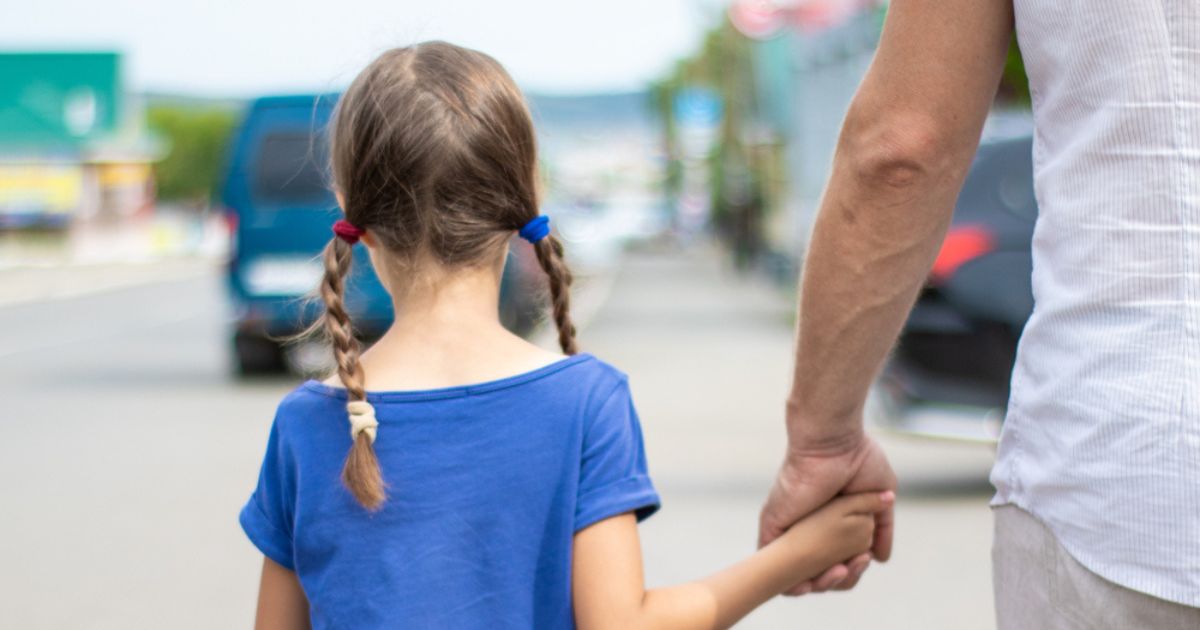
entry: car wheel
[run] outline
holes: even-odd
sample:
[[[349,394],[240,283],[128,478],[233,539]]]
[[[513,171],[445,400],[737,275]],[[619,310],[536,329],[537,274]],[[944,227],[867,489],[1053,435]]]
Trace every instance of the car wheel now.
[[[233,344],[234,356],[238,373],[245,376],[252,375],[271,374],[284,372],[287,368],[282,348],[277,342],[262,336],[239,332],[235,335]]]

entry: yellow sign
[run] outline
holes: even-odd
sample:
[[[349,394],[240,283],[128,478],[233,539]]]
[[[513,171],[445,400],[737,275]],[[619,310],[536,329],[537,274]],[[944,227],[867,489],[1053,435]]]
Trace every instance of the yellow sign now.
[[[67,164],[56,165],[44,164],[0,164],[0,214],[9,215],[68,215],[78,211],[81,202],[83,183],[82,166]]]

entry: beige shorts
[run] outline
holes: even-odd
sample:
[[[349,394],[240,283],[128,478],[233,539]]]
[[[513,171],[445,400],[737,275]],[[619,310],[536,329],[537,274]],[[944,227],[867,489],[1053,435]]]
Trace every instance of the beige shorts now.
[[[998,628],[1004,630],[1200,630],[1200,609],[1173,603],[1125,588],[1102,578],[1085,568],[1066,552],[1049,529],[1029,513],[1015,506],[1007,505],[994,508],[995,532],[993,551],[993,576]]]

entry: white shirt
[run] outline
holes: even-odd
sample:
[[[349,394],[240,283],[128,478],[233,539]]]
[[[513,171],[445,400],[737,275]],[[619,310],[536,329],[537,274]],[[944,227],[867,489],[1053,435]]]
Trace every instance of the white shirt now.
[[[1015,503],[1042,520],[1080,563],[1111,582],[1176,603],[1200,607],[1200,0],[1014,0],[1017,30],[1032,88],[1035,123],[1035,185],[1040,211],[1033,241],[1033,286],[1036,305],[1020,342],[1010,404],[992,480],[999,490],[993,504]]]

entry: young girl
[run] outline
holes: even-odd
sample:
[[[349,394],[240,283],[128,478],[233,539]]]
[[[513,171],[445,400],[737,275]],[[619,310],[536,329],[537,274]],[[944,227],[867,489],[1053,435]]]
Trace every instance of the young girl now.
[[[660,501],[648,476],[640,428],[624,374],[588,354],[578,354],[569,309],[570,274],[539,207],[534,131],[521,94],[499,64],[484,54],[434,41],[384,53],[361,73],[341,98],[330,134],[334,184],[344,214],[324,252],[324,324],[336,356],[337,377],[303,384],[284,399],[277,411],[257,489],[240,514],[243,529],[264,555],[257,628],[615,628],[727,628],[764,601],[834,565],[865,553],[872,543],[873,515],[893,499],[890,494],[862,494],[837,499],[746,560],[700,582],[645,591],[636,522],[657,510]],[[515,232],[532,244],[548,282],[562,356],[539,349],[504,330],[498,319],[499,284],[510,238]],[[396,322],[370,350],[361,354],[342,295],[355,243],[361,241],[396,305]]]

